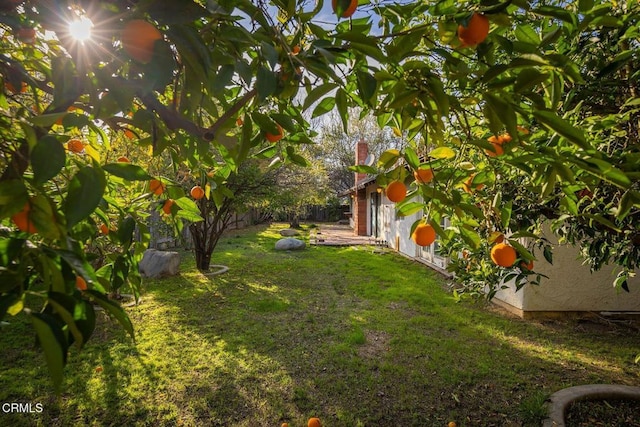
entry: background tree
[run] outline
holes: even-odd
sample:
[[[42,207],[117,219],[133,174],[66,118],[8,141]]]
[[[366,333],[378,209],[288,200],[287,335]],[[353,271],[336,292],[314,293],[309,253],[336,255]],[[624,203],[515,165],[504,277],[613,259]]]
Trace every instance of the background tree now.
[[[356,111],[351,113],[347,121],[347,131],[345,131],[342,120],[334,110],[317,121],[318,133],[318,143],[304,148],[309,158],[316,159],[324,164],[328,178],[329,187],[336,196],[354,186],[354,173],[348,168],[355,164],[355,148],[357,142],[364,141],[368,143],[370,155],[376,160],[385,151],[391,149],[402,149],[405,144],[398,129],[394,131],[390,128],[380,128],[373,115],[358,115]]]
[[[202,173],[197,184],[202,190],[203,194],[196,202],[202,221],[197,221],[190,224],[189,228],[193,241],[197,268],[206,272],[210,266],[212,255],[221,236],[229,226],[234,214],[248,210],[252,206],[256,205],[266,197],[271,189],[275,186],[276,176],[275,172],[267,170],[266,166],[261,166],[259,161],[244,161],[234,172],[224,167],[213,173]]]
[[[292,228],[300,228],[300,220],[307,212],[310,206],[326,206],[329,193],[329,178],[323,164],[316,160],[304,166],[297,164],[288,164],[280,166],[275,175],[275,184],[271,189],[266,199],[266,209],[271,212],[274,219],[287,220]]]

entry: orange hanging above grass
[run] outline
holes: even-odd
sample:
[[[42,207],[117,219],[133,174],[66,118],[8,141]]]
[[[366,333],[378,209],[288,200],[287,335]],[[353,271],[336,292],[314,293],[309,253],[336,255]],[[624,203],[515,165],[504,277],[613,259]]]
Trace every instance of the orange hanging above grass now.
[[[269,132],[266,132],[265,136],[268,141],[273,143],[277,142],[282,139],[284,135],[284,131],[280,124],[276,124],[277,126],[278,132],[277,134],[273,134]]]
[[[473,13],[466,26],[460,25],[458,27],[458,37],[464,47],[470,47],[475,46],[483,42],[488,36],[490,25],[487,17],[478,13]]]
[[[162,35],[158,29],[150,23],[143,20],[136,19],[130,21],[125,24],[121,37],[122,45],[125,51],[130,57],[139,62],[144,63],[150,62],[153,57],[155,42],[162,39]]]
[[[24,93],[28,90],[28,86],[26,82],[21,82],[21,86],[20,90],[16,89],[16,88],[11,82],[7,81],[5,81],[5,88],[10,92],[14,94],[20,93]]]
[[[468,193],[470,194],[475,190],[481,190],[484,188],[484,184],[478,184],[473,187],[472,186],[473,181],[475,177],[475,175],[471,175],[463,184],[463,190]]]
[[[196,200],[200,200],[201,199],[205,196],[205,192],[203,188],[201,186],[197,185],[191,189],[190,193],[192,197]]]
[[[163,203],[162,209],[165,214],[170,215],[171,213],[171,209],[174,203],[175,203],[173,199],[167,199],[164,204]]]
[[[385,193],[388,199],[394,203],[398,203],[405,199],[407,191],[407,189],[404,183],[400,181],[393,181],[386,187]]]
[[[84,278],[80,276],[76,276],[76,288],[79,290],[84,291],[88,289],[87,284]]]
[[[508,245],[505,243],[498,243],[492,247],[490,255],[493,262],[497,265],[503,267],[511,267],[514,263],[517,257],[516,251],[513,247]]]
[[[358,0],[351,0],[346,8],[343,7],[344,9],[341,16],[343,18],[348,18],[352,16],[355,12],[357,8],[358,4]],[[332,0],[332,6],[334,14],[338,14],[337,13],[338,0]],[[340,0],[343,5],[346,4],[346,1],[342,0]]]
[[[419,183],[427,183],[431,182],[434,176],[433,170],[430,168],[420,168],[415,171],[414,172],[414,176],[415,180]]]
[[[166,187],[165,186],[162,182],[156,179],[151,179],[149,185],[149,191],[153,192],[156,195],[160,195],[164,193]]]
[[[494,135],[487,139],[492,144],[492,149],[485,150],[486,154],[491,157],[495,157],[504,154],[503,144],[510,142],[512,139],[510,135],[508,133],[497,136]]]
[[[307,427],[322,427],[321,423],[319,418],[315,417],[313,417],[308,420],[308,424]]]
[[[72,152],[75,153],[80,153],[85,150],[84,149],[85,144],[80,140],[78,139],[72,139],[67,142],[67,149]]]
[[[21,211],[13,215],[11,218],[14,223],[19,230],[24,232],[31,233],[36,233],[37,231],[35,226],[31,220],[30,217],[31,206],[30,202],[26,202]]]
[[[435,230],[432,225],[429,224],[419,223],[412,234],[411,238],[417,245],[422,246],[429,246],[434,242],[436,238],[436,234]]]

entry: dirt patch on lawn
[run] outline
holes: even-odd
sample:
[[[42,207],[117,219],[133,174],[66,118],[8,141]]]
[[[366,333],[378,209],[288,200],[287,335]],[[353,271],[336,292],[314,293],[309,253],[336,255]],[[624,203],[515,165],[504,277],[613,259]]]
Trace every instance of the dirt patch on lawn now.
[[[364,332],[365,338],[365,343],[358,348],[358,355],[363,358],[370,359],[378,358],[385,354],[389,349],[390,335],[383,331],[368,330]]]

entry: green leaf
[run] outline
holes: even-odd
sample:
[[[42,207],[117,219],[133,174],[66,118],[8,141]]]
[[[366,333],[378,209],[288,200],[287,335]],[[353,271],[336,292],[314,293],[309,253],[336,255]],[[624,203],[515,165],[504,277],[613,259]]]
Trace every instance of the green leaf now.
[[[523,25],[517,25],[515,29],[515,36],[518,40],[518,41],[536,46],[539,44],[540,38],[532,26],[528,24]]]
[[[312,119],[325,114],[333,110],[335,106],[336,102],[335,98],[330,97],[326,97],[319,102],[314,110],[312,114]]]
[[[40,345],[43,350],[53,384],[56,390],[59,390],[63,380],[63,370],[66,363],[68,344],[60,325],[52,316],[44,313],[35,313],[31,312],[30,317],[38,338]]]
[[[303,106],[303,110],[307,109],[319,99],[337,87],[336,83],[325,83],[315,88],[308,93],[305,99]]]
[[[396,205],[396,211],[397,215],[402,216],[408,216],[420,211],[424,209],[425,205],[422,203],[410,201],[406,200]]]
[[[558,116],[558,115],[551,111],[538,110],[533,112],[535,118],[542,124],[549,129],[557,133],[584,150],[588,150],[593,149],[587,141],[582,130],[573,126],[572,124]]]
[[[72,297],[63,293],[53,292],[49,292],[47,303],[51,305],[55,311],[56,314],[60,316],[67,325],[72,335],[72,341],[77,345],[78,349],[82,348],[85,342],[83,335],[77,327],[75,323],[73,315],[75,311],[76,300]]]
[[[30,159],[34,175],[34,183],[41,184],[56,176],[64,166],[66,155],[63,145],[53,135],[47,135],[40,139],[33,148],[31,154]]]
[[[179,210],[176,214],[175,216],[181,218],[193,223],[196,222],[203,221],[203,218],[198,214],[194,213],[190,211],[183,210]]]
[[[336,105],[340,117],[342,122],[344,132],[348,134],[348,121],[349,113],[348,115],[347,97],[346,93],[341,87],[337,92],[335,97]]]
[[[553,264],[553,255],[551,246],[545,246],[543,250],[543,254],[545,259],[549,264]]]
[[[88,217],[100,203],[106,186],[105,178],[102,170],[87,166],[80,169],[72,179],[69,185],[67,197],[64,203],[64,210],[67,221],[67,225],[69,229],[82,220]]]
[[[258,68],[256,79],[257,98],[262,101],[274,93],[277,87],[277,77],[275,73],[262,66]]]
[[[139,166],[123,162],[119,162],[117,163],[104,164],[103,169],[111,174],[124,179],[128,181],[145,181],[154,178],[148,174],[144,169]]]
[[[460,227],[460,234],[462,238],[471,248],[476,249],[480,248],[481,242],[481,238],[479,234],[473,230],[468,229],[464,227]]]
[[[360,96],[364,103],[370,106],[373,106],[373,100],[376,92],[377,86],[377,82],[375,78],[370,74],[366,72],[361,71],[357,71],[356,74],[359,92]]]
[[[614,231],[619,232],[621,232],[620,228],[618,227],[611,221],[600,214],[583,214],[582,216],[591,220],[599,223],[609,228]]]
[[[134,331],[131,321],[126,313],[120,305],[114,301],[110,300],[107,296],[100,292],[90,289],[85,292],[90,294],[93,300],[98,304],[111,316],[115,317],[129,335],[135,340]]]
[[[393,166],[400,157],[400,152],[396,149],[389,149],[382,153],[378,161],[379,166],[385,169]]]
[[[594,0],[579,0],[578,3],[578,10],[581,12],[587,12],[591,11],[594,7]]]
[[[195,214],[199,216],[200,214],[200,210],[197,204],[191,199],[187,197],[182,197],[175,200],[175,204],[181,209]],[[199,219],[202,220],[202,218]]]
[[[412,167],[412,168],[417,170],[420,165],[420,161],[418,156],[416,152],[410,147],[406,147],[404,150],[404,157],[408,165]]]
[[[618,205],[617,212],[617,220],[621,221],[629,214],[632,208],[640,203],[640,195],[637,191],[628,190],[622,196]]]
[[[347,168],[351,171],[358,173],[373,174],[377,174],[378,170],[375,168],[371,166],[363,165],[356,165],[354,166],[350,166]]]
[[[452,149],[448,147],[439,147],[429,152],[429,157],[437,159],[451,159],[455,157],[456,156],[456,152]]]

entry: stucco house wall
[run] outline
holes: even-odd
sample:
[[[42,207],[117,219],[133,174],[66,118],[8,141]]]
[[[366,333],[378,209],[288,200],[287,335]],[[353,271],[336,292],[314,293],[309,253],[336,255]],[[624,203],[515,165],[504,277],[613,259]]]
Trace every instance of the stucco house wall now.
[[[497,302],[506,304],[518,312],[527,312],[531,315],[544,312],[576,312],[593,311],[640,312],[640,280],[637,276],[628,282],[628,286],[631,292],[615,289],[612,284],[619,270],[611,266],[605,266],[600,270],[592,273],[587,265],[584,265],[579,257],[579,251],[577,247],[565,244],[558,244],[557,240],[548,230],[545,235],[552,243],[554,247],[553,256],[553,264],[549,264],[542,256],[535,263],[535,271],[548,276],[548,279],[543,277],[539,286],[533,285],[526,285],[520,290],[516,292],[514,282],[507,283],[508,289],[499,291],[496,295]]]

